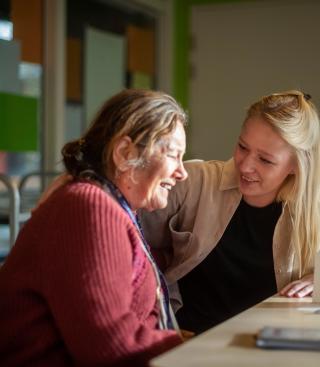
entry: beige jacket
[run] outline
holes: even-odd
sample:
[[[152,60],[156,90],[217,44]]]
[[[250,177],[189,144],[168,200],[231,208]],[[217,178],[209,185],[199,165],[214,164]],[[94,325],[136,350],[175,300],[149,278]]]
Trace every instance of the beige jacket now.
[[[159,253],[163,256],[165,273],[169,284],[174,283],[198,265],[212,250],[218,243],[241,200],[241,194],[238,189],[237,179],[233,159],[226,162],[216,161],[200,161],[185,163],[189,176],[187,180],[177,184],[173,191],[169,194],[169,202],[167,208],[150,213],[146,212],[141,212],[141,220],[144,232],[148,242],[153,248],[160,249]],[[274,266],[278,291],[291,281],[298,278],[297,266],[294,260],[294,250],[290,240],[291,224],[288,210],[284,207],[282,213],[276,225],[273,238],[273,250]]]

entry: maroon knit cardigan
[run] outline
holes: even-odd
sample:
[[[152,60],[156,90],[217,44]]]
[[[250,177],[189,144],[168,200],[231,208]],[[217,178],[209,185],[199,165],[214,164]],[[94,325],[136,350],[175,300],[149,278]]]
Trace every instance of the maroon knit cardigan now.
[[[60,367],[73,365],[86,366],[145,366],[150,358],[178,344],[181,340],[174,331],[162,331],[157,329],[156,281],[152,268],[141,247],[141,240],[136,229],[127,215],[114,199],[98,187],[88,183],[71,183],[60,189],[35,211],[30,219],[21,230],[17,241],[6,262],[0,269],[0,366],[33,366]]]

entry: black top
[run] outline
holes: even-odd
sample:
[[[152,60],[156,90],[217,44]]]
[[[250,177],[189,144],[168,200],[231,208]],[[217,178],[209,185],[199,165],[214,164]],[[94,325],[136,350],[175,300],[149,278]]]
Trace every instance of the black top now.
[[[282,210],[282,203],[273,203],[265,207],[260,208],[250,206],[242,200],[215,249],[195,268],[178,282],[184,305],[177,313],[177,319],[181,328],[199,333],[204,331],[213,326],[256,304],[277,292],[273,261],[272,245],[274,229]]]

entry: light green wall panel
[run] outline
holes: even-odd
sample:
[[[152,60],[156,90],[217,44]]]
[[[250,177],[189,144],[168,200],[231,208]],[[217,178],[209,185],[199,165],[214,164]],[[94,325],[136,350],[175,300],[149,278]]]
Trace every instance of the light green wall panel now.
[[[141,72],[135,72],[131,74],[131,83],[130,87],[132,88],[139,89],[152,89],[153,85],[153,81],[152,76]]]
[[[88,125],[96,113],[106,99],[125,88],[125,40],[123,36],[118,35],[88,27],[85,34],[85,88],[84,92],[85,100],[85,120]]]
[[[203,5],[224,3],[256,1],[259,0],[174,0],[174,52],[173,73],[174,77],[173,80],[173,94],[185,109],[188,109],[189,105],[189,100],[188,96],[189,92],[189,50],[191,46],[190,43],[190,19],[191,9],[193,5]]]
[[[0,39],[0,91],[10,93],[19,93],[21,90],[19,78],[18,73],[19,73],[20,51],[20,41],[9,41]]]

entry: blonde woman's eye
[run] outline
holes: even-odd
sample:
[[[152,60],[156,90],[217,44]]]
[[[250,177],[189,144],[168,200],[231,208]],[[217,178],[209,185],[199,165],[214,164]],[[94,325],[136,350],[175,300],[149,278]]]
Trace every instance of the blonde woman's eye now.
[[[262,157],[260,157],[260,160],[265,164],[273,164],[273,162],[269,161],[269,160]]]

